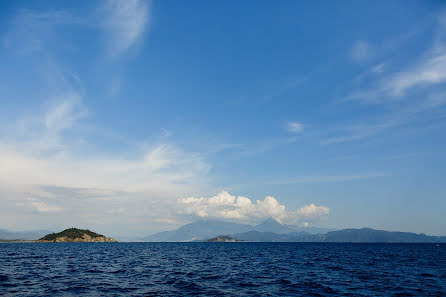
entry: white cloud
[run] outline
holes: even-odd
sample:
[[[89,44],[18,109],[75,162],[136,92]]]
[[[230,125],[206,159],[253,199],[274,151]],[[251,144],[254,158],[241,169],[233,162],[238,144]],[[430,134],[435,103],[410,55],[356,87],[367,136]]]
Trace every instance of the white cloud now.
[[[112,56],[119,55],[134,45],[137,41],[141,39],[142,35],[146,32],[149,21],[149,1],[139,0],[106,0],[105,11],[106,15],[104,23],[106,29],[109,36],[110,53]]]
[[[249,198],[241,196],[234,196],[225,191],[223,191],[209,198],[201,197],[197,198],[193,197],[183,198],[178,200],[180,212],[191,215],[202,217],[226,219],[234,219],[248,221],[256,221],[260,219],[273,218],[279,221],[299,221],[303,219],[308,220],[316,220],[329,214],[329,208],[313,204],[307,205],[295,211],[287,211],[285,205],[280,204],[274,197],[268,196],[263,200],[257,200],[254,204]]]
[[[443,108],[445,104],[444,88],[446,84],[446,31],[444,26],[445,14],[439,18],[436,28],[436,37],[433,44],[428,44],[424,52],[417,56],[409,58],[406,63],[396,64],[395,61],[400,61],[400,58],[386,61],[376,65],[365,71],[353,83],[358,85],[347,97],[343,98],[343,102],[356,102],[377,105],[371,114],[375,114],[366,118],[362,117],[352,122],[328,129],[322,134],[329,134],[321,143],[326,144],[341,143],[362,140],[378,136],[391,129],[396,130],[415,123],[434,123],[443,120],[439,114],[444,113]],[[364,109],[362,105],[356,107]]]
[[[411,91],[419,89],[424,89],[427,93],[430,88],[441,84],[446,83],[446,29],[443,24],[446,17],[442,14],[437,24],[438,37],[433,44],[427,47],[423,54],[410,60],[398,69],[397,66],[389,67],[388,63],[376,65],[366,72],[374,73],[377,79],[367,86],[345,98],[343,101],[358,100],[370,103],[386,103],[398,100],[407,100],[411,98]],[[359,42],[354,47],[357,58],[363,56],[367,56],[369,45]],[[386,71],[388,69],[392,69],[392,72]]]
[[[80,120],[88,116],[88,110],[83,103],[82,97],[76,91],[68,91],[67,93],[51,98],[48,109],[44,111],[38,111],[38,108],[31,114],[19,117],[16,124],[6,128],[0,136],[0,147],[7,144],[9,147],[14,146],[21,152],[27,152],[33,155],[37,155],[43,153],[53,153],[62,151],[70,145],[70,141],[64,142],[63,137],[65,132],[74,129],[78,125]]]
[[[63,130],[70,128],[80,119],[87,115],[87,109],[83,106],[82,102],[82,98],[76,92],[72,92],[67,94],[61,98],[57,98],[56,102],[51,109],[46,112],[44,118],[44,123],[47,130],[57,133]]]
[[[30,202],[29,204],[38,212],[58,212],[62,210],[62,208],[57,206],[50,205],[35,198],[30,198],[26,199]]]
[[[384,63],[380,63],[372,67],[370,71],[372,73],[378,74],[383,72],[384,71],[386,67],[386,63],[382,62]]]
[[[69,151],[64,154],[53,154],[35,155],[23,152],[14,147],[0,144],[0,183],[12,185],[51,185],[64,187],[97,188],[130,191],[145,191],[154,190],[172,192],[172,190],[185,189],[196,180],[203,180],[209,168],[207,164],[198,156],[180,151],[171,145],[163,144],[156,146],[146,154],[152,157],[148,160],[143,156],[133,159],[128,159],[120,157],[81,157]],[[158,151],[164,151],[161,155]]]
[[[33,105],[24,106],[24,114],[0,126],[0,226],[28,229],[32,226],[47,229],[54,225],[56,229],[80,224],[90,228],[100,227],[124,233],[141,231],[143,235],[160,229],[160,224],[175,224],[170,204],[178,198],[208,189],[208,172],[210,167],[201,154],[185,150],[166,138],[147,144],[144,139],[129,139],[94,123],[89,117],[88,103],[83,95],[89,89],[83,87],[81,78],[73,73],[69,62],[59,60],[57,55],[52,55],[54,45],[58,51],[70,51],[70,55],[82,45],[72,43],[66,32],[85,33],[77,30],[106,30],[109,54],[115,56],[127,51],[141,40],[149,25],[149,1],[106,1],[100,16],[97,12],[75,17],[68,11],[54,11],[42,13],[36,10],[18,11],[4,37],[4,46],[12,52],[21,54],[39,51],[38,58],[33,65],[38,71],[43,83],[33,90],[31,104],[43,100],[45,107]],[[121,87],[121,81],[116,79],[109,95],[119,94]]]
[[[355,60],[357,62],[363,62],[367,60],[371,57],[372,54],[370,46],[368,42],[361,40],[355,43],[350,50],[350,54],[351,58]]]
[[[438,84],[446,82],[446,51],[437,53],[422,58],[417,65],[397,73],[384,80],[382,87],[383,92],[392,96],[402,96],[409,90],[416,87],[420,87]]]
[[[289,122],[287,126],[287,130],[290,132],[295,133],[299,133],[303,132],[304,129],[304,125],[302,123],[296,122]]]
[[[21,53],[28,53],[38,51],[42,51],[46,49],[48,41],[52,40],[55,36],[56,31],[55,28],[57,27],[75,25],[83,25],[87,23],[86,19],[72,15],[69,11],[63,10],[54,10],[42,12],[37,10],[18,10],[17,14],[12,20],[11,32],[6,33],[4,43],[7,48],[16,48]]]
[[[112,56],[116,56],[124,52],[133,46],[141,39],[148,29],[150,21],[150,1],[144,0],[106,0],[104,4],[99,7],[99,13],[87,14],[78,16],[71,14],[75,11],[65,10],[55,10],[42,12],[38,10],[19,10],[16,15],[12,20],[11,29],[5,36],[3,44],[8,48],[16,48],[22,53],[28,53],[38,51],[46,51],[55,42],[63,41],[65,45],[71,43],[70,39],[66,38],[66,32],[59,30],[64,26],[73,29],[86,29],[99,28],[105,31],[108,53]],[[116,82],[111,89],[112,95],[120,90],[120,86]],[[79,44],[70,44],[76,48]]]
[[[329,214],[329,208],[322,206],[318,206],[312,203],[308,205],[304,206],[299,209],[298,209],[297,213],[304,218],[308,219],[309,218],[319,217],[324,216]]]
[[[77,131],[83,125],[79,122],[85,118],[87,110],[80,97],[71,93],[53,100],[48,110],[20,119],[19,128],[12,126],[0,134],[0,226],[29,229],[29,221],[47,229],[52,225],[58,225],[54,228],[68,227],[82,223],[84,227],[93,228],[97,226],[118,232],[126,233],[123,223],[134,232],[138,230],[145,235],[161,225],[174,222],[170,204],[183,195],[206,189],[208,182],[207,175],[210,167],[200,154],[183,150],[171,143],[157,143],[142,147],[137,143],[124,154],[110,152],[97,154],[89,153],[90,147],[88,141],[77,146],[76,135],[89,136],[84,130]]]

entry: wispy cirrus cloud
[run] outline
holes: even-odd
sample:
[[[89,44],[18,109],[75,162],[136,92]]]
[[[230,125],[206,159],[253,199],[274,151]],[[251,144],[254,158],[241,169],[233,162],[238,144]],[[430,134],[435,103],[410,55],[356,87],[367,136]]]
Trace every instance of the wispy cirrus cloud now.
[[[407,98],[400,102],[394,104],[388,103],[385,107],[385,113],[381,115],[348,124],[340,125],[333,127],[322,133],[323,137],[320,142],[322,145],[337,144],[353,141],[363,140],[383,133],[391,129],[396,129],[416,123],[430,123],[443,120],[446,113],[446,91],[428,91],[421,100],[417,95],[413,98]]]
[[[64,10],[55,10],[47,11],[27,10],[19,10],[11,21],[10,31],[5,35],[4,44],[6,48],[15,49],[20,53],[29,53],[39,51],[43,51],[48,49],[47,43],[53,38],[56,32],[55,29],[65,26],[82,25],[86,25],[88,22],[86,18],[73,15],[70,11]]]
[[[67,227],[78,223],[80,217],[87,226],[117,226],[124,220],[135,229],[144,229],[144,233],[148,232],[147,224],[159,221],[154,225],[166,224],[160,221],[163,218],[175,221],[175,213],[170,212],[170,205],[180,196],[206,188],[210,166],[201,154],[185,151],[173,143],[163,142],[147,144],[143,146],[136,145],[124,154],[110,152],[105,150],[95,153],[89,153],[91,147],[88,140],[77,145],[77,133],[83,121],[88,119],[88,109],[79,94],[75,92],[70,92],[65,95],[53,98],[47,109],[38,114],[21,117],[17,127],[12,126],[0,133],[0,201],[3,206],[0,210],[1,222],[6,226],[13,225],[20,228],[24,223],[34,218],[44,227],[57,222]],[[81,137],[95,137],[82,130]]]
[[[111,56],[116,56],[126,51],[139,41],[148,29],[150,18],[150,1],[138,0],[107,0],[103,8],[105,16],[103,25],[107,32],[109,46],[108,50]]]
[[[40,114],[36,113],[26,115],[18,116],[15,124],[10,125],[0,136],[0,144],[8,143],[9,147],[13,146],[20,148],[24,151],[31,152],[36,155],[46,152],[53,152],[63,150],[69,143],[63,141],[64,132],[76,128],[80,120],[86,118],[89,113],[80,94],[73,90],[67,90],[67,92],[55,96],[48,100],[48,108]]]
[[[446,49],[438,51],[432,51],[423,55],[417,62],[409,67],[401,69],[395,72],[385,74],[372,84],[369,89],[357,91],[346,97],[343,101],[352,101],[356,100],[368,103],[391,103],[397,100],[403,100],[407,99],[408,92],[418,89],[423,89],[429,92],[429,88],[446,82]]]
[[[310,175],[293,177],[275,181],[269,182],[269,184],[276,184],[280,185],[291,184],[298,184],[303,183],[301,184],[312,183],[331,183],[348,182],[360,180],[365,180],[391,176],[389,174],[383,173],[375,173],[370,173],[349,174],[345,175],[324,175],[312,176]]]
[[[79,52],[80,47],[87,49],[88,43],[75,43],[65,34],[67,29],[76,34],[90,33],[102,36],[106,35],[107,53],[112,56],[122,55],[137,44],[148,30],[150,1],[106,1],[99,10],[21,10],[11,17],[11,24],[2,44],[13,54],[33,54],[44,55],[44,60],[39,55],[34,65],[42,74],[42,84],[32,93],[44,103],[31,106],[32,112],[27,113],[26,109],[11,122],[4,123],[0,131],[0,204],[5,207],[0,208],[1,224],[18,228],[27,228],[25,223],[34,220],[44,227],[60,222],[57,227],[77,225],[81,219],[88,227],[109,225],[117,227],[124,220],[135,229],[144,229],[145,235],[153,226],[175,221],[174,215],[169,212],[169,205],[180,196],[195,192],[207,187],[210,166],[202,154],[185,150],[165,137],[156,141],[130,140],[93,122],[89,103],[89,89],[85,88],[71,61],[58,59],[63,54]],[[121,80],[112,75],[117,82],[112,88],[110,96],[118,94],[121,88]],[[117,150],[113,152],[103,144],[103,140],[117,147],[126,146],[126,151]],[[103,73],[105,79],[110,73]],[[99,63],[111,63],[106,60]]]
[[[117,56],[123,53],[140,41],[148,30],[150,22],[150,1],[138,0],[106,0],[105,3],[98,8],[99,13],[89,13],[83,12],[80,14],[76,11],[66,9],[45,11],[37,10],[19,10],[12,20],[10,30],[3,41],[6,48],[14,48],[23,53],[28,53],[53,49],[49,45],[62,39],[66,43],[70,41],[61,34],[59,30],[70,27],[75,30],[85,29],[94,30],[100,29],[104,31],[107,47],[106,52],[112,56]],[[73,43],[69,46],[75,47],[78,46]]]
[[[360,41],[355,42],[351,49],[350,50],[349,54],[352,59],[357,62],[360,63],[364,62],[371,58],[372,54],[372,52],[371,47],[369,43],[363,40],[358,40]]]
[[[410,99],[413,92],[419,90],[429,92],[431,88],[446,82],[446,25],[446,14],[443,12],[425,22],[420,23],[415,31],[410,31],[400,37],[401,40],[392,41],[389,46],[383,47],[394,51],[396,50],[395,43],[401,46],[401,42],[416,36],[425,25],[431,23],[435,29],[435,35],[432,43],[427,45],[424,52],[415,57],[408,57],[406,63],[392,64],[392,60],[385,60],[372,66],[371,68],[366,70],[361,76],[370,72],[374,76],[369,76],[367,85],[360,88],[344,98],[344,101],[360,101],[366,103],[374,103],[385,104],[397,100],[405,100]],[[363,41],[357,41],[351,50],[350,54],[354,54],[358,58],[368,56],[370,47],[368,43]]]
[[[446,28],[443,24],[446,15],[441,14],[437,21],[436,27],[439,35],[432,44],[428,45],[422,53],[415,57],[411,57],[406,63],[397,63],[391,60],[387,60],[375,64],[361,73],[354,82],[355,86],[352,91],[338,103],[356,105],[357,109],[373,108],[373,114],[363,118],[353,120],[348,123],[334,126],[321,133],[324,138],[319,142],[323,145],[337,144],[368,139],[382,134],[391,129],[395,130],[416,123],[430,123],[443,119],[437,113],[444,113],[446,76]]]

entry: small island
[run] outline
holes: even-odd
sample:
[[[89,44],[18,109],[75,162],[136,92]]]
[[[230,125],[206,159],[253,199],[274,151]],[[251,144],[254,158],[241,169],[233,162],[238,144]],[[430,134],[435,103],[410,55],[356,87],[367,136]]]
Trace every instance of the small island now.
[[[231,236],[225,235],[221,235],[204,241],[207,242],[247,242],[244,240],[237,239]]]
[[[61,232],[48,234],[41,238],[35,241],[38,242],[117,242],[115,239],[93,232],[87,229],[70,228]]]

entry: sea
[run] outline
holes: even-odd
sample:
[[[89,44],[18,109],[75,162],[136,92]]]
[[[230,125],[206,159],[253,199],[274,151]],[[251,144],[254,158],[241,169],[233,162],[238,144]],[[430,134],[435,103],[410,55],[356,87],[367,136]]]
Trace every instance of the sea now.
[[[0,243],[0,295],[9,296],[294,296],[446,296],[446,244],[318,243],[194,243]]]

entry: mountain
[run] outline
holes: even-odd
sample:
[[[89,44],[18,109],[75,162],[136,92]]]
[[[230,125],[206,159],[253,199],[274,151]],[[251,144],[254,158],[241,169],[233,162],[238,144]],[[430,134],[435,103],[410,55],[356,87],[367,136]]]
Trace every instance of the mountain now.
[[[307,232],[293,232],[286,234],[280,234],[269,232],[264,232],[252,231],[241,233],[231,234],[232,237],[242,240],[257,242],[349,242],[364,243],[369,242],[392,243],[429,243],[446,242],[446,237],[429,236],[424,234],[419,234],[407,232],[393,232],[380,230],[376,230],[368,228],[363,228],[361,229],[347,229],[336,231],[332,231],[325,234],[311,234]]]
[[[303,232],[313,234],[324,234],[331,231],[335,231],[337,229],[329,228],[307,227],[300,227],[292,225],[283,224],[272,218],[270,218],[262,223],[257,225],[252,228],[253,231],[266,232],[271,232],[279,234],[286,234],[294,232]]]
[[[53,231],[43,230],[22,231],[12,231],[4,229],[0,229],[0,240],[36,240],[40,238],[46,234],[50,233]]]
[[[332,228],[328,228],[310,227],[296,227],[296,231],[301,231],[306,232],[312,234],[325,234],[332,231],[336,231],[339,229]]]
[[[255,242],[298,242],[304,240],[304,238],[312,238],[312,234],[305,232],[293,232],[285,234],[280,234],[272,232],[248,231],[249,232],[234,234],[230,235],[230,236],[241,240]]]
[[[241,224],[216,220],[211,220],[201,219],[189,224],[187,224],[175,230],[159,232],[143,238],[137,241],[160,242],[181,242],[188,241],[203,240],[223,235],[242,233],[251,231],[255,232],[280,234],[299,233],[311,234],[318,233],[324,233],[335,229],[324,229],[313,227],[305,227],[303,228],[295,226],[283,224],[274,219],[270,218],[259,224],[254,226],[245,224]],[[256,233],[252,233],[253,237]]]
[[[69,228],[58,233],[54,233],[48,234],[36,241],[39,242],[116,242],[116,240],[110,237],[105,236],[91,231],[86,229]]]
[[[346,229],[337,231],[329,232],[325,235],[324,242],[392,242],[396,242],[400,243],[409,242],[446,242],[446,237],[429,236],[424,234],[419,234],[407,232],[393,232],[381,230],[376,230],[368,228],[364,228],[360,229]]]
[[[207,239],[221,235],[240,233],[251,231],[264,232],[270,232],[280,234],[285,234],[293,232],[301,232],[306,228],[298,228],[297,226],[285,225],[271,218],[260,224],[254,226],[245,224],[241,224],[216,220],[199,220],[181,227],[172,231],[166,231],[157,233],[143,238],[142,241],[159,242],[168,241],[190,241]]]
[[[161,242],[171,242],[200,241],[207,240],[221,236],[229,236],[243,241],[264,242],[446,242],[446,237],[439,237],[407,232],[392,232],[367,228],[357,229],[347,229],[332,231],[334,229],[324,229],[312,227],[300,227],[282,224],[274,219],[269,219],[259,224],[254,226],[216,220],[199,220],[181,227],[175,230],[171,231],[160,232],[144,238],[140,241]]]
[[[251,230],[252,226],[244,224],[241,224],[216,220],[199,220],[183,226],[175,230],[160,232],[143,238],[143,241],[156,242],[179,242],[186,241],[201,240],[223,235],[241,232],[245,232]]]
[[[267,232],[271,232],[279,234],[284,234],[292,232],[295,232],[297,228],[296,226],[291,226],[283,224],[272,218],[271,218],[269,219],[268,219],[262,223],[257,225],[252,228],[252,231]]]

